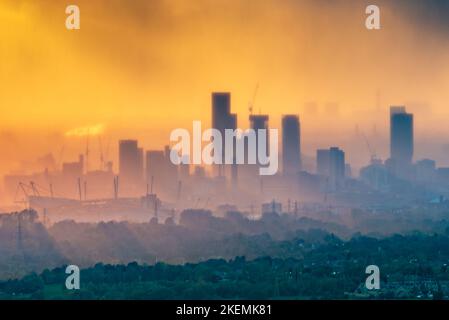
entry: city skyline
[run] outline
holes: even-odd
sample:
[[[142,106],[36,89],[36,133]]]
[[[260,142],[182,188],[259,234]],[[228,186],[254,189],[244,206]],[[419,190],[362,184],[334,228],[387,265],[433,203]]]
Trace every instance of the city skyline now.
[[[87,145],[83,152],[78,152],[81,161],[84,165],[84,171],[95,170],[103,170],[107,167],[114,168],[114,172],[130,171],[130,175],[143,176],[143,172],[139,173],[133,172],[138,167],[144,167],[145,152],[167,153],[167,149],[173,142],[168,139],[158,148],[151,148],[139,147],[140,139],[122,137],[117,140],[118,146],[117,159],[115,167],[112,161],[107,161],[102,153],[100,159],[94,160],[93,168],[89,168],[87,158],[90,153],[89,140],[99,135],[104,138],[102,131],[90,133],[88,128],[80,131],[79,137],[83,137]],[[389,115],[389,141],[388,146],[389,152],[387,156],[381,157],[374,154],[369,154],[380,160],[395,159],[411,165],[414,161],[427,158],[414,156],[415,134],[413,113],[408,113],[405,106],[391,105]],[[256,131],[260,129],[268,130],[271,125],[271,115],[250,113],[246,120],[248,124],[244,127],[236,127],[237,119],[242,118],[236,113],[231,113],[231,92],[212,92],[211,112],[213,125],[209,128],[215,128],[225,137],[224,129],[241,130],[252,129]],[[278,137],[278,141],[281,145],[281,151],[286,144],[289,148],[285,159],[284,152],[279,153],[283,156],[278,158],[283,166],[296,166],[296,171],[300,171],[302,163],[301,156],[311,156],[301,152],[301,136],[302,138],[300,114],[283,114],[280,128],[282,135]],[[132,154],[134,166],[127,168],[120,168],[120,163],[126,162],[121,157]],[[226,98],[217,108],[216,97]],[[362,128],[360,139],[364,138],[369,145]],[[327,147],[331,148],[339,144],[330,142]],[[129,152],[121,151],[125,145]],[[101,152],[103,152],[101,141],[99,139]],[[321,150],[316,144],[315,151]],[[57,150],[48,150],[51,154]],[[64,164],[69,162],[60,162]]]
[[[413,158],[414,138],[413,114],[407,113],[406,106],[390,106],[390,128],[389,157],[382,159],[372,152],[370,161],[365,163],[359,175],[357,171],[353,171],[352,163],[348,160],[346,151],[334,143],[324,149],[316,148],[315,166],[310,163],[303,167],[304,154],[300,151],[302,135],[299,115],[283,115],[282,134],[278,139],[282,152],[277,156],[280,166],[275,174],[290,182],[299,179],[299,185],[307,184],[308,179],[302,180],[305,174],[316,174],[319,179],[323,178],[321,192],[335,192],[344,189],[344,181],[349,178],[356,178],[374,188],[386,188],[387,182],[378,186],[379,180],[387,180],[386,175],[403,179],[427,183],[446,177],[448,169],[429,157]],[[115,165],[101,154],[101,167],[88,167],[91,162],[89,144],[84,153],[80,153],[77,162],[61,162],[62,168],[44,168],[32,174],[42,173],[46,176],[61,171],[64,186],[68,179],[72,181],[72,192],[79,193],[79,199],[87,199],[88,182],[94,185],[94,192],[105,188],[113,177],[115,198],[120,192],[121,196],[133,196],[143,192],[145,184],[147,192],[153,193],[153,184],[156,177],[158,189],[168,191],[174,194],[178,185],[190,177],[205,177],[206,171],[199,175],[198,168],[205,165],[176,165],[172,163],[170,152],[170,143],[159,149],[144,149],[137,139],[121,139],[117,141],[119,147],[118,160]],[[232,94],[228,92],[212,92],[210,110],[215,128],[221,132],[227,129],[237,130],[236,122],[239,117],[238,113],[232,113]],[[205,166],[208,170],[207,176],[211,178],[223,176],[232,183],[232,188],[241,187],[243,181],[250,186],[261,182],[254,171],[247,166],[248,155],[245,155],[245,163],[240,165],[230,165],[228,170],[214,170],[214,165]],[[270,128],[270,116],[266,114],[250,114],[247,120],[250,128],[256,130]],[[23,179],[29,179],[24,176],[7,175],[4,181],[11,187],[16,184],[23,187]],[[53,196],[53,180],[57,177],[49,179],[52,198]],[[369,151],[373,152],[366,137],[362,132]],[[32,192],[36,193],[34,183],[31,181]],[[86,135],[87,143],[90,137]],[[437,172],[441,177],[437,178]]]
[[[413,117],[413,113],[406,113],[406,106],[390,106],[389,142],[388,146],[389,150],[387,157],[377,157],[378,159],[385,160],[397,158],[399,161],[403,161],[411,164],[415,160],[426,159],[424,157],[413,159],[414,140]],[[93,168],[89,168],[87,156],[92,151],[88,149],[83,152],[78,152],[83,159],[79,161],[84,163],[84,171],[95,170],[103,170],[108,166],[115,168],[114,172],[135,171],[137,167],[144,167],[144,162],[145,152],[165,152],[170,143],[169,139],[162,145],[158,148],[148,148],[138,147],[139,139],[122,138],[117,139],[119,148],[117,155],[117,161],[113,162],[103,158],[94,160]],[[236,113],[231,113],[231,92],[212,92],[212,122],[216,125],[210,127],[223,131],[222,134],[224,136],[224,129],[244,129],[251,128],[255,130],[262,129],[268,129],[271,124],[271,115],[265,114],[256,114],[250,113],[246,120],[248,125],[242,128],[236,126],[237,119],[242,118]],[[284,167],[287,161],[294,162],[289,165],[296,165],[299,172],[301,168],[301,156],[310,156],[301,152],[302,135],[301,130],[302,121],[299,114],[284,114],[281,129],[282,135],[278,138],[282,151],[284,148],[284,144],[290,144],[287,157],[292,157],[293,153],[293,160],[284,159],[284,152],[281,152],[279,159]],[[130,145],[130,149],[135,149],[136,155],[131,157],[135,159],[135,164],[128,169],[120,168],[120,163],[123,162],[121,148],[122,144]],[[412,122],[411,127],[411,141],[407,141],[403,142],[404,137],[400,137],[401,133],[404,129],[402,122],[392,120],[398,116],[404,116],[411,117]],[[216,107],[215,97],[220,96],[226,97],[226,101],[222,103],[221,107],[225,109],[225,113],[214,120],[217,115],[220,111]],[[88,128],[79,136],[86,140],[87,148],[89,148],[89,139],[94,138],[102,132],[93,132],[90,136]],[[326,147],[339,146],[338,138]],[[136,176],[143,176],[143,172],[130,174]],[[396,121],[400,127],[395,132],[395,127]],[[407,147],[400,147],[404,143],[408,143]],[[57,150],[49,150],[52,154]],[[403,149],[405,148],[412,149],[409,151]],[[284,130],[286,126],[288,133]],[[320,150],[317,146],[315,150]],[[299,155],[294,155],[296,151]],[[67,162],[62,162],[59,164],[64,164]],[[115,162],[115,166],[111,165]]]
[[[143,300],[165,313],[182,317],[273,316],[285,310],[283,301],[402,300],[449,300],[449,42],[449,0],[73,0],[0,0],[0,300]]]
[[[192,5],[182,1],[155,1],[150,5],[140,0],[121,8],[118,2],[110,1],[108,5],[79,0],[83,23],[78,33],[67,33],[64,24],[64,5],[47,1],[44,6],[32,1],[5,1],[0,5],[2,45],[2,61],[9,61],[1,70],[0,121],[0,148],[5,151],[0,163],[0,176],[11,171],[20,172],[33,166],[31,159],[42,157],[50,150],[55,150],[57,161],[61,153],[65,161],[75,158],[85,147],[86,128],[103,135],[103,149],[109,141],[116,141],[122,137],[138,139],[146,149],[155,149],[164,145],[171,130],[177,127],[188,127],[194,118],[210,125],[210,117],[204,113],[211,99],[205,92],[228,91],[233,93],[233,112],[239,114],[238,127],[247,127],[248,108],[258,87],[252,113],[270,114],[270,126],[280,128],[283,114],[299,114],[303,123],[302,130],[304,137],[302,147],[304,154],[314,155],[315,149],[335,144],[347,151],[350,161],[360,168],[369,157],[355,127],[362,128],[379,155],[385,158],[388,154],[387,112],[390,105],[403,104],[417,116],[415,150],[418,157],[429,154],[442,164],[449,159],[449,147],[445,137],[449,134],[443,120],[447,118],[448,53],[445,30],[438,15],[439,3],[435,1],[423,10],[416,3],[405,6],[399,1],[394,4],[380,0],[383,28],[377,33],[364,29],[364,3],[332,5],[325,1],[301,2],[287,1],[281,5],[271,2],[242,4],[238,1],[217,1],[212,8],[205,0]],[[115,41],[111,38],[105,25],[113,26]],[[110,153],[118,154],[117,146],[110,143]],[[91,146],[98,145],[98,137],[90,140]],[[128,44],[117,46],[114,41]]]

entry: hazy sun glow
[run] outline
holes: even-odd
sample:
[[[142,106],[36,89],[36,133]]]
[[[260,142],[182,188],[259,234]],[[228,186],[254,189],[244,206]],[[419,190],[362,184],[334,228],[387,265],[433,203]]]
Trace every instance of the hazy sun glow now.
[[[83,127],[72,129],[66,132],[65,136],[71,137],[69,136],[76,136],[80,137],[84,136],[88,136],[92,135],[93,136],[100,135],[104,133],[105,127],[103,124],[99,124],[91,126]]]

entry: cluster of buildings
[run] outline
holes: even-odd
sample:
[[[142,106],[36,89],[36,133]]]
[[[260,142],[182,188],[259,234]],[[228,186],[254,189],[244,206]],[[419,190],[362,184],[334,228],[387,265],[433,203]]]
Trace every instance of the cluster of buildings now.
[[[383,162],[379,159],[373,158],[370,164],[360,170],[360,179],[376,190],[381,191],[393,191],[401,188],[406,184],[413,183],[419,185],[433,188],[435,191],[447,189],[449,185],[449,168],[443,167],[437,168],[435,160],[430,159],[423,159],[413,162],[414,150],[414,119],[413,114],[407,113],[405,107],[401,106],[394,106],[390,108],[390,158]]]
[[[311,173],[303,170],[301,153],[301,127],[298,115],[290,114],[282,116],[282,148],[281,171],[274,176],[260,176],[257,169],[258,165],[219,164],[207,169],[201,166],[192,167],[186,164],[174,165],[170,160],[170,147],[166,146],[163,150],[145,150],[139,145],[137,140],[119,140],[118,172],[114,172],[112,162],[108,162],[103,170],[90,171],[86,170],[86,156],[80,155],[77,161],[70,163],[63,163],[61,171],[51,172],[47,170],[33,175],[9,175],[4,178],[6,189],[16,193],[19,185],[23,191],[35,195],[39,193],[38,185],[53,197],[56,191],[66,197],[84,200],[96,198],[121,197],[136,197],[145,194],[157,194],[164,199],[177,200],[181,198],[188,199],[189,203],[203,201],[203,206],[213,197],[225,203],[236,203],[240,200],[249,200],[251,194],[256,199],[267,202],[267,198],[287,198],[299,199],[301,195],[313,193],[336,193],[347,189],[348,180],[351,180],[351,169],[345,160],[345,152],[336,146],[316,151],[316,171]],[[437,168],[435,161],[426,158],[413,163],[414,143],[413,114],[407,113],[405,107],[390,107],[390,158],[384,162],[373,157],[369,165],[361,169],[357,182],[372,190],[391,192],[400,187],[400,182],[413,182],[441,186],[447,189],[449,185],[449,168]],[[231,94],[227,92],[214,92],[211,97],[212,117],[212,127],[224,134],[225,129],[237,129],[237,115],[231,112]],[[264,128],[269,135],[269,116],[265,114],[251,114],[248,119],[250,128],[256,130]],[[237,194],[244,195],[238,199]]]

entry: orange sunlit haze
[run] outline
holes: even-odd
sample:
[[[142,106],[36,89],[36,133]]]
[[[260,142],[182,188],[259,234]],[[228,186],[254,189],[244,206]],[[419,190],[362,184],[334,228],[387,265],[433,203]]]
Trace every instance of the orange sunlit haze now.
[[[345,149],[347,158],[356,168],[368,162],[370,155],[360,134],[365,135],[378,156],[385,159],[389,151],[389,106],[404,105],[415,115],[415,157],[426,154],[442,165],[449,165],[449,107],[449,30],[431,16],[421,16],[419,5],[406,6],[406,1],[377,1],[382,11],[382,28],[373,32],[365,28],[366,7],[371,1],[231,0],[132,0],[73,0],[80,9],[80,30],[67,30],[65,26],[67,1],[51,0],[1,0],[0,8],[0,175],[29,173],[43,168],[50,154],[57,164],[75,158],[90,145],[90,167],[100,166],[100,153],[112,159],[116,171],[118,139],[137,139],[145,149],[162,149],[169,141],[170,132],[176,128],[191,128],[193,120],[201,120],[210,127],[211,111],[211,91],[231,92],[231,111],[237,114],[239,127],[248,128],[249,102],[253,101],[255,113],[270,114],[270,127],[279,127],[283,114],[298,114],[301,121],[302,154],[313,156],[317,148],[338,145]]]

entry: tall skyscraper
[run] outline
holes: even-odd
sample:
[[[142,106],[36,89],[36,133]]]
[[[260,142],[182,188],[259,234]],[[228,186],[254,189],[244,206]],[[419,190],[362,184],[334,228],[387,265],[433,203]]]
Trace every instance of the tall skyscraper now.
[[[171,162],[170,157],[170,150],[169,146],[165,146],[164,150],[150,150],[146,152],[146,158],[145,162],[146,166],[146,180],[149,186],[153,183],[154,192],[160,192],[161,190],[168,191],[173,191],[173,188],[177,185],[178,181],[178,167]]]
[[[166,145],[164,148],[165,164],[167,172],[166,178],[167,180],[167,185],[172,187],[177,184],[178,180],[178,167],[174,164],[171,162],[170,157],[171,150],[169,145]]]
[[[238,177],[238,169],[236,161],[236,148],[234,147],[234,153],[233,151],[234,156],[234,160],[232,165],[231,166],[231,181],[234,187],[237,183]],[[231,129],[235,130],[237,127],[237,115],[235,114],[230,114],[229,117],[229,129]],[[236,141],[234,138],[234,146],[235,146]]]
[[[160,150],[150,150],[146,152],[146,179],[147,183],[151,183],[152,180],[156,180],[156,183],[159,184],[163,177],[165,169],[165,158],[164,151]]]
[[[295,115],[285,115],[282,119],[282,135],[283,157],[283,171],[284,175],[289,175],[296,174],[301,168],[300,145],[300,126],[299,117]]]
[[[119,172],[121,184],[125,190],[121,189],[126,193],[127,192],[126,188],[132,188],[137,186],[142,183],[143,173],[143,151],[140,147],[139,149],[137,140],[119,140]]]
[[[317,173],[327,178],[327,184],[326,189],[334,191],[341,187],[345,177],[345,155],[343,151],[337,147],[332,147],[328,149],[321,149],[317,150]]]
[[[268,125],[269,117],[268,115],[264,115],[258,114],[260,115],[250,115],[249,117],[250,123],[250,127],[255,130],[264,129],[268,130]]]
[[[138,172],[136,172],[139,178],[137,179],[142,180],[144,176],[144,152],[143,148],[138,148],[137,151],[137,155],[138,159],[137,164]]]
[[[268,156],[269,152],[269,125],[268,127],[269,115],[249,115],[250,124],[250,128],[255,131],[255,140],[256,144],[254,149],[251,151],[248,144],[248,140],[245,139],[245,153],[246,151],[245,159],[245,163],[249,163],[250,155],[249,157],[249,152],[255,152],[256,165],[252,164],[245,165],[245,168],[247,179],[253,189],[257,183],[260,188],[260,192],[264,192],[263,177],[259,175],[259,167],[262,165],[259,161],[259,156],[258,158],[260,144],[259,139],[259,130],[266,130],[265,138],[266,142],[265,147],[265,152]]]
[[[317,174],[324,176],[328,176],[329,174],[329,150],[327,149],[318,149],[317,152],[316,160]]]
[[[224,130],[228,127],[230,120],[230,92],[212,92],[212,127],[220,131],[224,137]]]
[[[409,165],[412,163],[414,148],[413,119],[413,114],[406,113],[405,107],[396,107],[392,106],[390,109],[390,157],[394,164],[398,168],[404,165]]]
[[[344,152],[337,147],[331,147],[329,150],[329,175],[330,179],[329,180],[331,189],[335,190],[339,188],[342,184],[344,180],[345,176],[345,156]]]
[[[260,115],[250,115],[249,117],[251,130],[252,129],[255,131],[256,135],[256,153],[258,156],[259,150],[258,151],[259,143],[259,137],[258,130],[265,129],[266,131],[265,139],[266,141],[266,152],[268,155],[269,149],[269,130],[268,126],[269,116],[267,115],[262,115],[258,114]],[[248,150],[248,148],[245,149]]]
[[[219,130],[221,134],[223,139],[222,144],[222,150],[224,150],[224,145],[225,129],[231,129],[235,130],[237,127],[237,115],[230,113],[231,94],[228,92],[212,92],[212,128]],[[216,174],[219,176],[225,176],[225,167],[227,167],[223,164],[216,167]],[[237,166],[232,164],[231,169],[231,177],[234,182],[237,178]],[[223,156],[222,162],[224,163],[224,151]],[[235,157],[235,151],[234,154]]]

